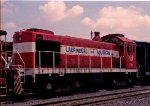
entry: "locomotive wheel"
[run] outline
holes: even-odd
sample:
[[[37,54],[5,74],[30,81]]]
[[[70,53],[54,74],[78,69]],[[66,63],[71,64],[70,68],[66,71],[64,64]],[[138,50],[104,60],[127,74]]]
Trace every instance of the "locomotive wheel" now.
[[[126,82],[126,84],[128,87],[132,87],[133,85],[133,83],[131,79],[132,78],[128,78]]]
[[[36,93],[38,97],[46,97],[53,96],[53,91],[52,87],[50,83],[46,83],[44,84],[36,84]]]

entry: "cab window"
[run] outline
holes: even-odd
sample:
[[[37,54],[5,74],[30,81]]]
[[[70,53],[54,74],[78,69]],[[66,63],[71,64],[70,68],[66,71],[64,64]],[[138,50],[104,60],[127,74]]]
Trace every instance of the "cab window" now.
[[[127,47],[127,51],[129,55],[134,53],[134,45],[128,45]]]
[[[123,52],[124,52],[124,45],[120,45],[120,51]]]

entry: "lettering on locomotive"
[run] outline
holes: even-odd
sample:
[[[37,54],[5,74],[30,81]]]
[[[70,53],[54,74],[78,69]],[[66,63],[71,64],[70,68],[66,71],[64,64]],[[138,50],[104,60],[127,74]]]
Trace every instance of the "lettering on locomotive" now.
[[[113,56],[114,57],[118,57],[119,56],[119,52],[117,51],[112,50],[100,49],[87,48],[81,47],[67,46],[62,46],[61,49],[61,53],[65,54],[66,53],[74,55],[72,54],[77,55],[77,54],[82,55],[87,55],[96,56],[109,57]]]

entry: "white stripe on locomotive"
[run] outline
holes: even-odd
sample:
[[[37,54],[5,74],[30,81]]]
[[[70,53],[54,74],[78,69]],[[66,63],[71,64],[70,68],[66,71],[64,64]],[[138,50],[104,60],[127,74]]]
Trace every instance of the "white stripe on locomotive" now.
[[[112,56],[118,58],[119,56],[119,51],[112,50],[100,49],[93,48],[81,47],[71,46],[61,45],[61,49],[60,52],[61,54],[65,54],[65,53],[73,55],[79,55],[77,54],[82,55],[88,56],[86,55],[95,56],[106,57],[110,57]],[[36,46],[35,42],[25,42],[21,43],[18,43],[14,44],[13,48],[13,52],[19,51],[17,52],[21,53],[25,53],[36,52]]]

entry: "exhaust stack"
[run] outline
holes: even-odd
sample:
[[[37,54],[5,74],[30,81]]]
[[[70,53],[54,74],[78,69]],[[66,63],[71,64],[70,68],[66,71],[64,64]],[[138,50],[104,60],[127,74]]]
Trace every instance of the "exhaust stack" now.
[[[92,40],[97,41],[102,41],[100,37],[100,32],[94,32],[94,38],[93,36]]]

